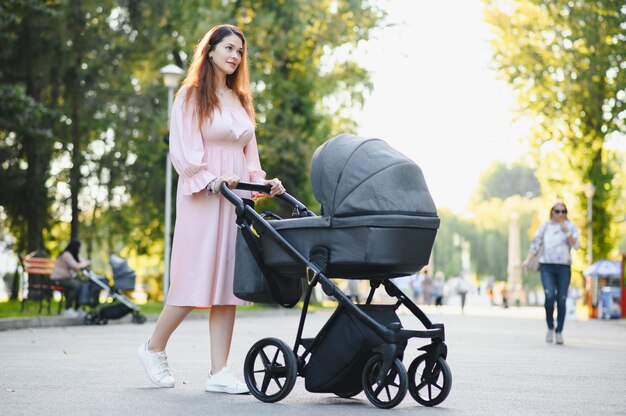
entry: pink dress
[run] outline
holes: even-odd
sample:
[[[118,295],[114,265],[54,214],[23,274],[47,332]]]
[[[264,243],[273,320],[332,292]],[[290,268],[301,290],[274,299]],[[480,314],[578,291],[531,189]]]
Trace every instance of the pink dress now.
[[[205,188],[211,180],[224,174],[233,173],[239,176],[242,182],[264,183],[265,173],[261,169],[253,124],[243,107],[225,107],[215,110],[212,121],[208,121],[199,129],[194,111],[195,103],[193,99],[185,106],[184,99],[187,91],[183,89],[177,96],[172,107],[170,130],[170,152],[172,163],[179,175],[176,202],[176,218],[172,249],[170,275],[171,286],[168,293],[167,304],[177,306],[190,306],[204,308],[214,305],[241,305],[247,303],[233,296],[233,280],[235,260],[236,218],[234,206],[219,194],[210,194]],[[250,198],[250,192],[235,191],[242,197]]]

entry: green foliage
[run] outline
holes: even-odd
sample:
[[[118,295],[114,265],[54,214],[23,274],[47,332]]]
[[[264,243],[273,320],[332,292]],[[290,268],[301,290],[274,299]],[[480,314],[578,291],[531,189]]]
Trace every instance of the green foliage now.
[[[461,271],[461,251],[459,245],[459,237],[470,233],[466,230],[469,226],[456,215],[452,212],[446,209],[440,209],[438,212],[441,222],[435,241],[433,249],[433,260],[435,271],[442,271],[447,277],[458,276]]]
[[[28,95],[23,87],[19,85],[0,85],[0,159],[2,163],[0,167],[0,206],[5,208],[8,222],[6,231],[16,236],[20,246],[23,247],[27,231],[25,227],[27,213],[30,212],[28,205],[34,202],[29,196],[33,196],[33,190],[27,187],[33,184],[33,178],[27,174],[28,161],[33,162],[46,156],[45,148],[49,146],[52,135],[51,130],[47,127],[51,114],[46,107]],[[35,147],[28,153],[19,138],[28,136]],[[36,199],[45,206],[48,202],[44,199]]]
[[[0,126],[0,134],[11,137],[19,154],[7,155],[5,160],[22,167],[22,175],[31,182],[17,188],[32,194],[30,199],[11,194],[3,204],[9,212],[23,200],[26,208],[21,210],[27,234],[23,239],[17,232],[20,251],[65,244],[68,235],[59,236],[62,241],[49,241],[47,237],[54,237],[52,230],[59,221],[72,220],[71,234],[77,237],[79,219],[95,230],[95,213],[117,196],[107,192],[121,186],[122,174],[138,155],[132,152],[134,141],[149,140],[154,121],[163,117],[162,110],[153,99],[154,94],[142,92],[134,75],[135,66],[140,69],[149,54],[145,52],[153,39],[138,36],[145,23],[150,28],[150,14],[143,21],[134,13],[135,7],[147,9],[148,2],[135,2],[126,9],[126,2],[108,1],[86,1],[74,3],[23,1],[0,9],[3,34],[7,42],[2,49],[4,59],[0,68],[0,79],[4,88],[22,90],[30,100],[34,100],[49,117],[39,123],[8,115],[15,125],[4,123]],[[35,126],[47,132],[47,142],[32,129],[27,130],[23,126]],[[86,218],[80,215],[88,210],[93,214]],[[20,218],[9,214],[9,219],[14,222]],[[50,214],[56,221],[49,222]]]
[[[593,199],[594,258],[605,257],[617,246],[614,219],[623,215],[623,205],[618,200],[624,191],[624,181],[616,183],[616,166],[622,166],[625,160],[608,147],[606,143],[624,136],[626,129],[624,110],[626,106],[626,74],[624,70],[626,9],[623,1],[611,0],[573,1],[563,0],[486,0],[486,19],[494,28],[493,48],[496,66],[500,73],[516,91],[521,111],[533,118],[535,123],[529,142],[534,149],[539,168],[538,175],[544,197],[551,201],[556,196],[561,196],[576,213],[586,213],[586,199],[582,187],[589,182],[597,189]]]

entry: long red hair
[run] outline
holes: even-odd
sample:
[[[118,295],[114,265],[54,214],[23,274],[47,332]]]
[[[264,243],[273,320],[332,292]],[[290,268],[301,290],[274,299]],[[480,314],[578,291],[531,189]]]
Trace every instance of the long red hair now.
[[[242,105],[249,116],[253,124],[255,124],[255,114],[253,106],[253,99],[250,85],[247,61],[247,44],[243,32],[235,26],[225,24],[214,27],[207,32],[194,48],[194,53],[185,78],[182,83],[179,93],[186,87],[188,89],[185,99],[186,106],[192,97],[195,99],[197,117],[200,128],[205,121],[211,121],[214,108],[220,108],[217,92],[218,87],[216,69],[209,59],[209,54],[226,36],[235,35],[241,39],[243,48],[240,64],[234,72],[226,77],[226,84],[238,97]]]

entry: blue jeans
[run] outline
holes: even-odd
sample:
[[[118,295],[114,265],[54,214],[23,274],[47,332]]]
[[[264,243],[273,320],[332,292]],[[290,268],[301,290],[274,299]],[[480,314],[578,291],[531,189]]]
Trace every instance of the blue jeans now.
[[[540,272],[545,294],[545,301],[546,321],[549,330],[554,330],[554,319],[553,317],[555,300],[557,305],[557,320],[556,333],[562,332],[564,324],[566,312],[566,302],[571,276],[571,268],[569,265],[555,264],[540,264]]]

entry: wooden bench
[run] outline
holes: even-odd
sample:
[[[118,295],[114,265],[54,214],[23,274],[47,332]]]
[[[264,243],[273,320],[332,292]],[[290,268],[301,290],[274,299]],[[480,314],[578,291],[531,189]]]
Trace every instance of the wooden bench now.
[[[39,309],[38,313],[42,313],[44,302],[47,302],[48,315],[51,313],[51,304],[53,292],[56,291],[61,293],[61,298],[58,308],[58,313],[61,313],[65,290],[62,286],[54,285],[51,280],[51,274],[56,260],[44,257],[37,257],[38,252],[32,252],[23,257],[20,256],[20,261],[24,272],[23,277],[23,296],[21,304],[21,311],[23,312],[26,306],[26,302],[30,300],[39,302]]]

